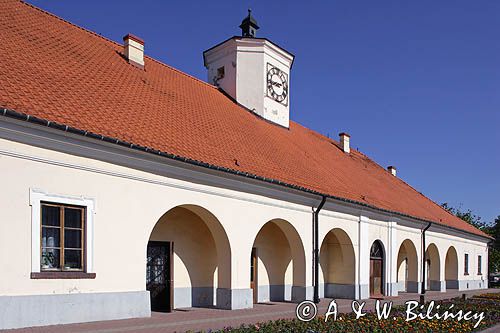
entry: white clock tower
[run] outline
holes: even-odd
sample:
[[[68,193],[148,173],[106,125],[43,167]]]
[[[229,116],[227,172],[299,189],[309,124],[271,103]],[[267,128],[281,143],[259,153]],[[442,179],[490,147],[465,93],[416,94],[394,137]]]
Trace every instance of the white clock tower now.
[[[293,55],[265,38],[256,38],[256,32],[259,28],[249,9],[248,16],[241,22],[242,36],[235,36],[203,52],[205,66],[208,71],[208,82],[217,86],[230,96],[237,102],[263,118],[278,125],[289,128],[290,87],[290,70],[294,59]]]

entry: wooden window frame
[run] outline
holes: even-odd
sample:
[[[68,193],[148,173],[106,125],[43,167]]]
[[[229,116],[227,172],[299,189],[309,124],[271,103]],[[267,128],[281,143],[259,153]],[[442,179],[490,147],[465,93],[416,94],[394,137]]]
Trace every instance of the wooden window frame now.
[[[94,271],[94,237],[95,209],[96,203],[95,199],[81,194],[77,195],[69,195],[51,192],[38,188],[30,187],[29,192],[29,205],[31,209],[31,279],[96,279],[96,274]],[[85,243],[82,248],[84,252],[84,270],[71,270],[63,271],[59,270],[41,271],[42,260],[41,259],[42,254],[41,249],[42,241],[41,237],[42,229],[41,223],[42,207],[42,203],[52,203],[58,205],[73,207],[75,206],[85,208],[85,222],[84,231]]]
[[[469,255],[470,254],[466,253],[464,255],[464,275],[469,275]]]
[[[92,274],[87,276],[86,270],[87,243],[86,235],[87,229],[86,207],[61,203],[45,201],[40,201],[40,272],[35,272],[31,274],[32,278],[70,278],[73,276],[79,278],[92,278]],[[53,228],[59,228],[60,247],[59,245],[59,268],[51,268],[47,269],[42,267],[42,260],[43,246],[42,242],[43,230],[43,207],[46,206],[59,208],[60,212],[59,223],[60,221],[59,227],[55,227]],[[73,230],[81,230],[81,260],[80,264],[81,268],[65,268],[65,228],[65,208],[76,209],[80,210],[81,214],[81,228],[69,228]]]

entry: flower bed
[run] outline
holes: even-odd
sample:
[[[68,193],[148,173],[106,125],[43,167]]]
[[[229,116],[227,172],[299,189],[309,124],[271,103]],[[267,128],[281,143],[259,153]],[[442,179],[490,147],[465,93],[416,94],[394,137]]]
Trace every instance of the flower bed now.
[[[398,306],[393,308],[389,319],[378,320],[376,313],[371,312],[357,320],[353,313],[338,315],[343,319],[335,321],[330,317],[327,322],[320,316],[309,322],[302,322],[296,319],[277,320],[253,325],[245,325],[238,328],[229,327],[222,330],[212,332],[215,333],[229,332],[242,333],[261,332],[265,333],[284,332],[316,333],[333,332],[364,332],[368,333],[417,332],[458,332],[462,333],[471,332],[477,332],[500,323],[500,294],[486,294],[466,300],[458,299],[435,302],[435,306],[440,305],[440,310],[434,312],[441,314],[453,304],[453,313],[458,311],[479,313],[484,312],[484,318],[475,329],[476,320],[469,321],[453,319],[417,319],[410,321],[406,321],[406,306]]]
[[[489,299],[500,301],[500,293],[489,293],[487,294],[482,294],[478,296],[476,296],[476,298],[480,298]]]

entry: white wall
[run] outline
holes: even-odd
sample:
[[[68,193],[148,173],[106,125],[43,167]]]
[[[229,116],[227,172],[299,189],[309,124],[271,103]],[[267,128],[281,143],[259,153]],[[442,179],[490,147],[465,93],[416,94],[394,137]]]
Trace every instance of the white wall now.
[[[57,147],[101,156],[101,160],[41,148],[0,138],[0,170],[2,174],[2,189],[0,197],[3,207],[0,211],[0,261],[3,267],[0,279],[0,295],[23,295],[139,291],[145,289],[146,245],[158,220],[171,209],[183,205],[196,205],[211,213],[216,222],[206,224],[215,239],[217,227],[225,231],[227,243],[222,255],[228,256],[226,265],[218,264],[217,283],[226,288],[250,289],[250,276],[249,271],[251,250],[258,233],[267,222],[278,219],[294,231],[284,234],[297,236],[290,243],[291,251],[301,251],[303,259],[287,268],[286,283],[290,280],[289,270],[293,270],[293,285],[312,286],[312,239],[311,206],[319,204],[319,198],[303,198],[305,204],[274,198],[270,195],[255,194],[173,178],[165,175],[167,169],[182,175],[186,174],[186,170],[167,165],[163,159],[138,154],[125,157],[129,150],[114,150],[81,141],[77,138],[61,137],[56,134],[47,134],[50,140],[42,138],[37,130],[23,128],[26,132],[14,133],[13,126],[0,131],[1,136],[12,136],[20,140],[32,140],[38,144]],[[31,251],[31,224],[30,189],[37,189],[53,195],[90,198],[95,203],[93,249],[93,270],[97,275],[95,279],[81,280],[30,280],[32,268]],[[383,243],[386,255],[385,275],[387,283],[395,283],[397,279],[397,256],[401,242],[411,238],[421,262],[420,231],[422,224],[339,203],[328,202],[320,215],[320,244],[332,229],[341,228],[352,242],[355,259],[355,285],[369,285],[369,249],[376,239]],[[427,244],[436,244],[440,258],[440,279],[444,280],[445,254],[450,245],[456,246],[458,257],[458,280],[470,281],[470,288],[477,286],[478,281],[486,280],[487,264],[486,241],[453,232],[431,228],[427,233]],[[147,166],[157,171],[151,172],[101,161],[109,158],[140,166]],[[469,253],[469,275],[463,275],[463,253]],[[477,257],[480,253],[483,257],[483,276],[477,275]],[[203,178],[221,180],[213,173]],[[292,193],[284,193],[283,197],[299,197]],[[235,182],[222,177],[228,185]],[[229,278],[220,280],[221,275]]]
[[[145,274],[146,244],[157,221],[167,212],[177,206],[189,204],[201,206],[213,214],[227,233],[230,249],[231,288],[249,288],[249,262],[251,248],[258,232],[265,223],[278,217],[286,220],[296,229],[304,248],[311,248],[310,215],[307,208],[288,206],[275,200],[221,190],[211,194],[208,187],[171,179],[94,160],[68,155],[0,139],[2,173],[4,178],[0,199],[9,209],[0,209],[0,259],[6,269],[1,279],[8,283],[0,283],[0,295],[16,295],[145,290]],[[95,202],[94,237],[94,270],[97,275],[96,280],[30,280],[31,266],[31,208],[29,204],[29,193],[31,187],[56,195],[92,198]],[[310,265],[305,265],[302,284],[311,285]],[[310,262],[310,251],[304,251],[305,262]]]
[[[208,81],[213,84],[218,68],[225,66],[225,78],[216,82],[220,87],[240,104],[264,118],[285,127],[289,127],[290,83],[290,71],[294,56],[265,39],[253,38],[232,38],[204,53],[205,64],[208,70]],[[267,67],[268,63],[286,73],[288,80],[288,95],[284,103],[277,102],[267,96]]]

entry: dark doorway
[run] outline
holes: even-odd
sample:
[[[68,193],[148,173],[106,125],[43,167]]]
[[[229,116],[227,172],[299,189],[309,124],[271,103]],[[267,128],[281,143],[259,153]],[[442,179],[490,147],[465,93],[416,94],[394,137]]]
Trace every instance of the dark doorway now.
[[[372,246],[370,252],[370,297],[383,297],[383,271],[384,263],[383,249],[381,244],[379,241],[375,241]]]
[[[253,292],[253,302],[257,304],[257,254],[257,250],[256,248],[252,248],[251,256],[250,271],[250,286]]]
[[[148,241],[147,250],[146,289],[150,292],[151,306],[151,311],[167,312],[171,312],[173,305],[173,294],[172,290],[173,286],[173,266],[172,264],[173,242]]]
[[[404,262],[405,266],[404,268],[405,270],[404,274],[405,278],[404,288],[404,292],[406,292],[408,291],[408,287],[409,271],[409,267],[408,258],[405,258]]]
[[[425,288],[426,290],[430,290],[430,279],[431,261],[430,259],[426,259],[426,270],[425,275],[426,273],[425,279],[425,283],[426,287]]]

